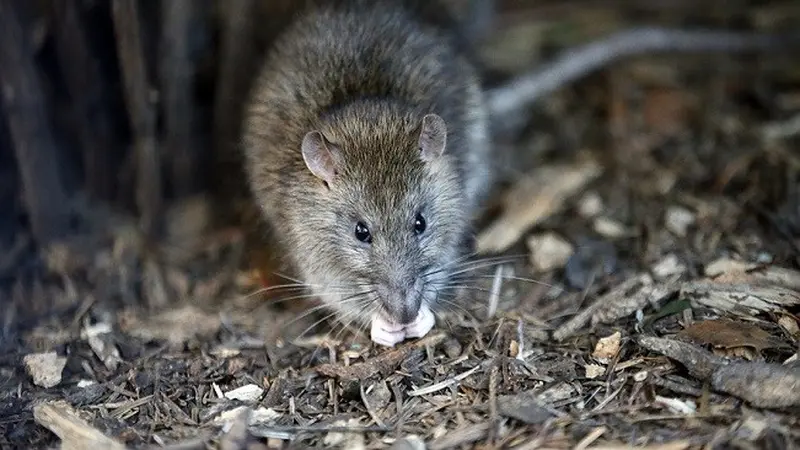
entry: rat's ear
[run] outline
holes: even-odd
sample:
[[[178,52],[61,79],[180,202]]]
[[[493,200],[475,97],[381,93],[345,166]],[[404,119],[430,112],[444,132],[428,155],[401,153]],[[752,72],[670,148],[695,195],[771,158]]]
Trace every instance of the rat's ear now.
[[[337,174],[336,165],[336,161],[332,152],[336,150],[334,146],[327,141],[320,131],[311,131],[306,134],[302,142],[302,156],[309,170],[318,178],[330,185]]]
[[[430,161],[436,159],[444,152],[446,144],[447,128],[444,120],[439,115],[431,113],[424,116],[422,120],[422,125],[419,140],[419,146],[422,159],[426,161]]]

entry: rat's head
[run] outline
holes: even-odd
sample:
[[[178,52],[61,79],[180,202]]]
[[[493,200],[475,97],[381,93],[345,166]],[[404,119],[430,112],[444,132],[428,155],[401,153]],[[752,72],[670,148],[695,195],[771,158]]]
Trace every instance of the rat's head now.
[[[307,204],[308,217],[295,218],[307,227],[295,244],[306,264],[305,275],[310,278],[325,277],[323,291],[338,293],[330,297],[346,320],[365,319],[378,313],[390,322],[405,324],[413,322],[423,305],[433,309],[438,296],[448,294],[448,273],[459,254],[467,226],[464,198],[454,160],[448,152],[447,125],[439,115],[397,115],[379,109],[368,114],[329,118],[319,129],[307,132],[302,140],[302,154],[312,182],[302,201]]]

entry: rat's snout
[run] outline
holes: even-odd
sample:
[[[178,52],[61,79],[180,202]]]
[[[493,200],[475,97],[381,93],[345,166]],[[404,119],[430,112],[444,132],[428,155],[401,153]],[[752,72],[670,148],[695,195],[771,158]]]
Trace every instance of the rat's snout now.
[[[380,297],[384,308],[392,320],[402,324],[408,324],[413,322],[416,318],[420,310],[422,297],[419,289],[415,286],[415,282],[411,281],[406,283],[385,283],[378,288],[378,293]]]

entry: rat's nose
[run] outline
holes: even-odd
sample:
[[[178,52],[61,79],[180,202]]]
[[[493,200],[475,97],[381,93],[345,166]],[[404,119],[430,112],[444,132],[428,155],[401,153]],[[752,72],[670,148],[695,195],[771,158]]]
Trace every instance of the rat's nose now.
[[[413,322],[416,318],[419,312],[421,304],[421,297],[418,291],[409,286],[388,285],[379,290],[384,307],[392,319],[402,324],[408,324]]]

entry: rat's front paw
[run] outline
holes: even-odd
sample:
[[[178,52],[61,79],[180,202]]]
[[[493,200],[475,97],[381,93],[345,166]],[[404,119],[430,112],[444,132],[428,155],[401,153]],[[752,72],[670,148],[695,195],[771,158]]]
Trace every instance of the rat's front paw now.
[[[424,337],[433,327],[435,323],[435,319],[432,313],[428,307],[422,306],[415,321],[405,327],[405,333],[406,337],[419,338]]]
[[[371,326],[371,340],[380,345],[391,347],[403,341],[406,337],[406,333],[402,325],[389,322],[380,315],[378,314],[373,316]]]

